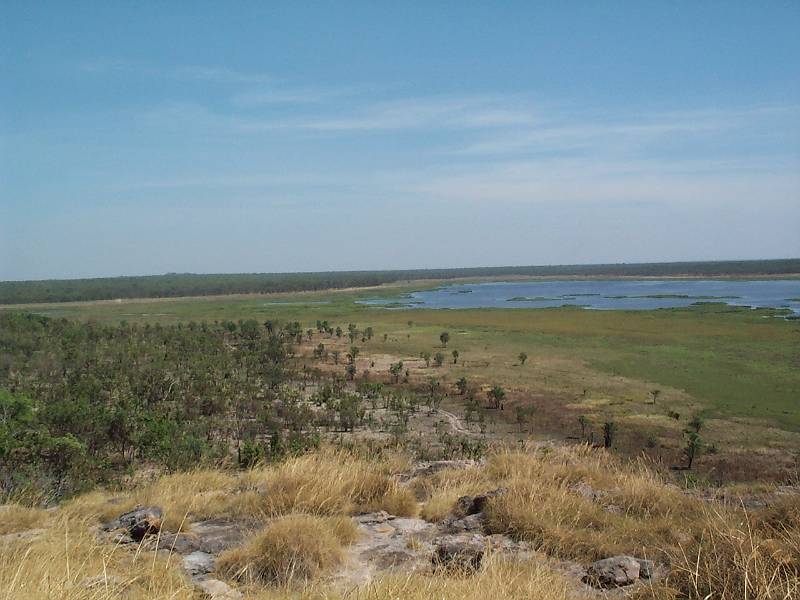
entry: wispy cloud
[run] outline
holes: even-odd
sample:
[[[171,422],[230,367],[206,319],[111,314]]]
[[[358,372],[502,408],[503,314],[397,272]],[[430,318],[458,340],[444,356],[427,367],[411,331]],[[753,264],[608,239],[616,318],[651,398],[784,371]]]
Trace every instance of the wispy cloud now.
[[[260,84],[272,81],[272,77],[265,74],[244,72],[223,67],[206,65],[186,65],[167,67],[157,67],[139,62],[124,60],[97,60],[80,62],[77,67],[85,73],[104,74],[123,73],[127,75],[133,75],[189,81],[196,81],[226,84]]]

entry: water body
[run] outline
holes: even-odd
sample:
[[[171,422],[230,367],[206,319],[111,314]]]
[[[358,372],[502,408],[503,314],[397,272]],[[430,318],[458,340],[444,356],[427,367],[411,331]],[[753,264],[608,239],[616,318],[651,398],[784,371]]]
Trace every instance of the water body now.
[[[800,316],[800,280],[647,280],[564,280],[497,282],[473,284],[454,284],[431,290],[420,291],[391,298],[373,299],[361,301],[366,304],[384,306],[388,308],[425,308],[448,309],[471,308],[519,308],[579,306],[591,309],[620,310],[648,310],[664,308],[686,307],[701,302],[719,302],[731,305],[764,308],[787,308]]]

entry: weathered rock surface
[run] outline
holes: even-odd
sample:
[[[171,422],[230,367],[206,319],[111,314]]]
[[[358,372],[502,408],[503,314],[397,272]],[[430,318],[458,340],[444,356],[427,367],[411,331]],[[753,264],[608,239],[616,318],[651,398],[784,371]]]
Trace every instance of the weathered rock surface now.
[[[432,558],[434,566],[438,568],[457,569],[465,572],[475,570],[479,567],[487,549],[487,541],[484,535],[477,534],[462,534],[458,535],[449,535],[438,537],[435,543],[435,548]]]
[[[214,569],[214,555],[201,551],[196,551],[186,555],[183,559],[183,567],[189,575],[194,577],[212,572]]]
[[[140,541],[147,535],[155,534],[160,532],[163,514],[161,508],[154,506],[148,507],[137,507],[133,510],[122,514],[116,519],[104,525],[103,530],[110,531],[121,529],[125,530],[134,541]]]
[[[201,590],[206,596],[212,600],[237,600],[243,597],[242,593],[223,582],[219,580],[210,578],[195,581],[197,588]]]
[[[593,563],[588,567],[585,582],[595,587],[606,588],[620,587],[630,585],[634,583],[639,579],[641,569],[640,562],[636,559],[630,556],[621,555],[600,560]]]
[[[455,514],[465,516],[481,513],[485,508],[489,500],[493,498],[507,493],[507,488],[502,487],[476,496],[463,496],[459,498],[456,504]]]

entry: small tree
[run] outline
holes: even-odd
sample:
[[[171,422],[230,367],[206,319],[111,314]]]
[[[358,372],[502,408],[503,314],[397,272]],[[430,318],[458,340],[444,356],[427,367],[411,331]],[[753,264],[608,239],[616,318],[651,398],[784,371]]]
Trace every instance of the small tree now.
[[[425,361],[426,367],[430,367],[431,357],[430,353],[426,351],[420,353],[420,357]]]
[[[366,327],[364,331],[364,334],[367,339],[367,340],[371,340],[374,334],[373,328],[370,326],[371,327]]]
[[[586,430],[590,423],[589,419],[585,415],[581,415],[578,417],[578,421],[581,428],[581,439],[584,440],[586,436]]]
[[[604,448],[611,448],[617,431],[617,425],[613,422],[605,422],[603,427]]]
[[[487,394],[496,409],[503,409],[503,401],[505,398],[506,394],[502,387],[496,385],[491,388]]]
[[[434,355],[433,359],[435,368],[436,367],[440,367],[443,365],[445,356],[440,352],[438,352]]]
[[[699,415],[695,415],[692,419],[688,424],[689,429],[695,433],[699,434],[700,430],[704,427],[704,419]]]
[[[453,358],[453,364],[457,364],[457,363],[459,356],[460,355],[458,350],[453,350],[451,353],[451,354]]]
[[[392,363],[390,366],[389,371],[392,377],[393,377],[394,383],[398,383],[403,370],[403,362],[401,361],[396,363]]]
[[[661,393],[661,390],[657,389],[654,389],[650,391],[651,403],[655,405],[657,400]]]
[[[343,329],[342,331],[341,327],[337,326],[335,330],[335,334],[337,338],[341,338],[343,334]]]
[[[515,408],[515,413],[516,421],[519,427],[519,432],[522,433],[523,431],[523,427],[535,411],[535,407],[531,405],[528,406],[518,405]]]
[[[692,467],[694,459],[701,454],[704,446],[701,436],[695,431],[686,431],[686,444],[683,450],[683,454],[687,462],[686,468],[690,470]]]
[[[357,346],[353,345],[350,349],[347,355],[347,356],[349,363],[354,364],[357,357],[359,353],[359,349]]]
[[[339,364],[340,356],[340,351],[338,350],[334,350],[332,351],[332,355],[334,362],[334,364],[337,365]]]
[[[345,371],[348,378],[352,381],[354,378],[356,374],[357,370],[355,365],[351,363],[346,366]]]
[[[464,395],[466,392],[468,385],[467,379],[465,377],[461,377],[460,379],[456,381],[456,386],[458,390],[460,395]]]
[[[528,355],[524,352],[520,352],[518,356],[519,361],[520,365],[524,365],[528,357]]]
[[[440,334],[439,338],[441,342],[443,347],[446,347],[450,339],[450,335],[449,333],[445,331]]]

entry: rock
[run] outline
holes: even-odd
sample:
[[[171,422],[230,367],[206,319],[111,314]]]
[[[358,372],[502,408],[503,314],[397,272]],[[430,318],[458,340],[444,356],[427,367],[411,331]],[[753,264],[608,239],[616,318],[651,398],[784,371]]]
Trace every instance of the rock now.
[[[134,541],[140,541],[147,535],[155,534],[159,532],[161,527],[163,513],[159,507],[153,506],[148,507],[137,507],[133,510],[121,515],[115,520],[105,525],[103,529],[108,530],[125,529]]]
[[[587,482],[583,480],[571,485],[567,488],[573,493],[593,502],[597,502],[607,494],[602,491],[596,490]]]
[[[450,533],[483,533],[484,516],[480,513],[476,514],[472,514],[463,518],[455,518],[451,517],[444,520],[441,524],[443,529]]]
[[[190,546],[192,550],[199,550],[211,554],[218,554],[227,549],[240,543],[248,533],[248,528],[245,523],[223,519],[212,519],[204,521],[199,521],[192,524],[191,530],[185,537],[186,544]]]
[[[147,550],[154,551],[161,551],[174,552],[180,554],[188,554],[201,549],[202,541],[197,535],[191,532],[166,533],[162,532],[159,536],[150,536],[142,541],[142,547]]]
[[[588,567],[585,582],[595,587],[606,588],[619,587],[629,585],[639,580],[641,568],[638,560],[629,556],[621,555],[597,561]]]
[[[460,515],[467,516],[476,514],[481,512],[485,509],[486,505],[490,499],[507,493],[507,488],[503,487],[475,496],[463,496],[459,498],[456,504],[455,513]]]
[[[640,569],[640,577],[644,579],[651,579],[655,574],[655,564],[653,561],[644,559],[634,559],[639,563]]]
[[[228,584],[216,579],[209,578],[196,581],[197,587],[208,597],[212,600],[237,600],[243,597],[242,593],[232,588]]]
[[[442,460],[438,461],[422,462],[416,465],[413,470],[406,474],[402,479],[406,480],[418,477],[425,477],[430,476],[447,469],[455,469],[459,470],[473,467],[477,464],[476,460],[462,459],[460,460]]]
[[[214,555],[201,551],[196,551],[189,554],[183,558],[183,567],[191,577],[206,574],[214,570]]]
[[[432,561],[436,567],[453,568],[466,571],[476,570],[480,565],[486,550],[487,543],[485,536],[474,534],[463,534],[461,535],[446,535],[436,539]]]

